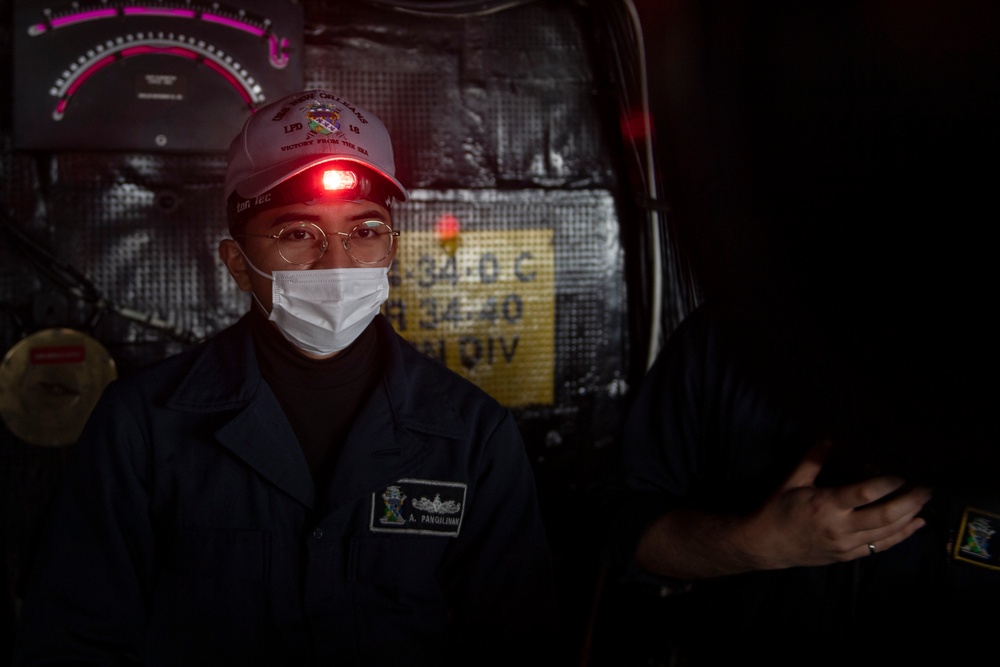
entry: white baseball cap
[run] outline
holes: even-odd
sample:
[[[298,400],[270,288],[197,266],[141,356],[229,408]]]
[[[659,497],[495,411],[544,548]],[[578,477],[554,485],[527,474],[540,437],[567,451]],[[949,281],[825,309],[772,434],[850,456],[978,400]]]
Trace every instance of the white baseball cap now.
[[[337,161],[352,162],[366,166],[384,179],[397,200],[405,201],[408,193],[395,176],[395,165],[391,140],[382,122],[374,115],[332,92],[319,89],[311,89],[289,95],[257,109],[248,119],[230,145],[225,183],[225,195],[227,203],[234,194],[241,199],[255,198],[289,179],[318,164]]]

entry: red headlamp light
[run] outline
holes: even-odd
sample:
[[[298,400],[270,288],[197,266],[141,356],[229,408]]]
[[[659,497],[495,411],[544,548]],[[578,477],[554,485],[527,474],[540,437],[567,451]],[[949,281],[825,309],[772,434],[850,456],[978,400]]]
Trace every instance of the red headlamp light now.
[[[262,195],[247,200],[233,193],[228,203],[231,225],[241,223],[261,211],[297,203],[311,205],[319,202],[340,200],[347,201],[368,200],[390,209],[394,199],[393,191],[383,178],[376,178],[374,173],[359,164],[333,164],[327,163],[313,167],[275,187]]]
[[[342,169],[329,169],[322,172],[321,179],[322,189],[326,191],[333,191],[356,190],[359,186],[359,180],[358,175],[354,171]]]
[[[309,173],[305,184],[311,191],[312,197],[306,192],[302,193],[303,200],[310,203],[328,198],[348,200],[368,199],[373,189],[373,181],[358,169],[339,167],[318,168]]]

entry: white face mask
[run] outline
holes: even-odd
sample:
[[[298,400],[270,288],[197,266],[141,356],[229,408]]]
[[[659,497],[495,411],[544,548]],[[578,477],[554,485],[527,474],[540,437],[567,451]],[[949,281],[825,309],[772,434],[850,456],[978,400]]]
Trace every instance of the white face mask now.
[[[273,276],[260,271],[247,259],[249,267],[260,275],[273,281],[272,306],[269,318],[287,339],[303,351],[319,355],[328,355],[348,347],[361,333],[375,317],[388,296],[388,267],[273,271]]]

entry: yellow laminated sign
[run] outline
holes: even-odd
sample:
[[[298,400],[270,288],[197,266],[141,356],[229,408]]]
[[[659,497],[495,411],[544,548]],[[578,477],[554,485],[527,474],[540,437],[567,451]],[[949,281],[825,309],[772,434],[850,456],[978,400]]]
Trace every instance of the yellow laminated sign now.
[[[392,288],[384,311],[399,333],[425,353],[440,360],[508,406],[549,405],[553,402],[554,364],[555,270],[553,232],[550,228],[490,231],[466,231],[453,233],[406,231],[400,236],[400,248],[390,276]]]

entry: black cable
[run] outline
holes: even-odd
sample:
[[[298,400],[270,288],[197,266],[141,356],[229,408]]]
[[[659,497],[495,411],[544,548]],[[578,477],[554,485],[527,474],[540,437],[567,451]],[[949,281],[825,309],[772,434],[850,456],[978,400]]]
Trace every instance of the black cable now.
[[[19,250],[21,254],[31,261],[40,272],[45,275],[53,282],[76,297],[88,303],[101,307],[103,302],[99,291],[89,279],[76,269],[45,249],[18,228],[4,212],[2,220],[2,231],[5,238]]]
[[[644,50],[647,36],[643,35],[638,13],[631,0],[594,3],[609,41],[609,47],[603,50],[620,94],[620,111],[623,116],[641,117],[649,120],[639,142],[633,132],[623,135],[631,162],[630,167],[639,210],[646,213],[650,224],[640,228],[640,237],[637,241],[641,257],[639,287],[642,293],[636,304],[642,311],[637,317],[643,321],[642,328],[649,331],[647,344],[651,351],[656,351],[663,340],[698,303],[697,285],[689,265],[678,248],[676,232],[656,166],[652,110],[649,106],[648,86],[651,73],[646,71]],[[658,290],[653,288],[653,278],[660,277]]]
[[[438,1],[418,0],[362,0],[367,4],[383,9],[418,15],[429,16],[460,18],[484,16],[539,1],[540,0],[442,0]]]
[[[65,262],[33,240],[18,227],[6,211],[0,211],[0,231],[3,237],[34,265],[39,272],[72,296],[92,306],[94,310],[90,320],[92,327],[104,312],[111,312],[164,334],[172,339],[185,344],[194,344],[199,338],[190,332],[179,330],[149,313],[143,313],[111,303],[86,276],[74,267]]]

